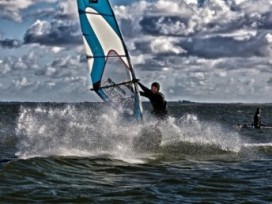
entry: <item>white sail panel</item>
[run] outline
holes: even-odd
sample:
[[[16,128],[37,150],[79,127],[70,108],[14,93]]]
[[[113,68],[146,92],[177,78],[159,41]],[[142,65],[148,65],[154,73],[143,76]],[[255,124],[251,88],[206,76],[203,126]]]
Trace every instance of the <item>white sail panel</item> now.
[[[91,50],[85,37],[84,35],[83,38],[83,42],[85,50],[87,56],[91,56],[89,57],[87,59],[89,71],[89,75],[91,75],[92,69],[93,69],[94,59],[92,56],[93,56],[93,54]],[[90,81],[89,85],[90,84],[89,88],[90,86],[91,90],[93,88],[92,83],[93,85],[91,78],[92,77],[89,77]]]
[[[123,44],[120,38],[113,29],[104,18],[100,15],[96,15],[87,13],[87,17],[99,41],[100,42],[104,52],[104,55],[107,56],[110,51],[114,50],[120,56],[124,56],[126,55],[125,51],[123,47]],[[93,13],[97,12],[93,9],[88,7],[88,11]],[[123,58],[124,62],[129,68],[129,64],[126,58]]]

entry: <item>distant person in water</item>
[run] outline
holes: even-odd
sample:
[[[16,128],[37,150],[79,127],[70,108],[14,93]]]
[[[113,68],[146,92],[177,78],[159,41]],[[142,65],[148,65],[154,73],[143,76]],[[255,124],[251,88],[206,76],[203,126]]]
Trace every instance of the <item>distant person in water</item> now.
[[[254,118],[253,124],[254,128],[259,129],[260,129],[262,124],[261,121],[261,112],[260,108],[257,108],[255,113]]]
[[[161,119],[166,118],[166,116],[168,115],[167,104],[167,100],[166,102],[165,97],[160,91],[159,93],[160,88],[160,84],[157,82],[153,82],[150,89],[146,87],[141,83],[138,81],[139,86],[140,86],[143,91],[140,91],[140,95],[148,98],[150,101],[152,105],[153,109],[152,114]]]
[[[241,125],[243,124],[238,123],[237,126],[238,129],[248,129],[248,126],[245,124]]]

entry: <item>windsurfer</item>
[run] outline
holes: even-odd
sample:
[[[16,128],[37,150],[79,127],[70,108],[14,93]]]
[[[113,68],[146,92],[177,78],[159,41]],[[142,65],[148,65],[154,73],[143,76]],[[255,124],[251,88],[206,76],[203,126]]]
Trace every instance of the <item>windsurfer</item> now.
[[[261,112],[260,108],[257,108],[255,113],[254,118],[253,124],[254,128],[259,129],[260,129],[262,125],[261,120]]]
[[[150,89],[146,87],[141,83],[138,81],[137,81],[139,85],[143,91],[140,91],[140,95],[148,98],[150,101],[152,105],[153,109],[152,113],[157,117],[161,119],[165,118],[166,117],[168,113],[167,106],[167,100],[166,102],[165,97],[160,91],[159,93],[160,88],[160,84],[157,82],[153,82]]]

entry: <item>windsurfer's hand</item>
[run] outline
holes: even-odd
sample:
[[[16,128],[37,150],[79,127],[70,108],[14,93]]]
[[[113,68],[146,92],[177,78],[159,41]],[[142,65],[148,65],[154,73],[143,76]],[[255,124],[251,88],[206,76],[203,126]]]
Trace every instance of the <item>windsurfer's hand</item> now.
[[[132,81],[133,83],[137,83],[141,80],[137,79],[133,79]]]

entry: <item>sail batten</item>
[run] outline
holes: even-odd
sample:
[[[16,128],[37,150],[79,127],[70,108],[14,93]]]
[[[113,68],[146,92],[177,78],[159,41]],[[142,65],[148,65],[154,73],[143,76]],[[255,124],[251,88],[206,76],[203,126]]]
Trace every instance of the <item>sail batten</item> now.
[[[136,77],[131,64],[130,59],[119,28],[114,14],[108,0],[96,0],[92,1],[88,0],[77,0],[81,27],[83,35],[83,43],[85,48],[86,56],[88,63],[90,80],[94,90],[104,101],[111,102],[115,102],[121,105],[125,109],[129,109],[134,112],[134,116],[138,119],[142,119],[142,110],[140,97],[138,87],[135,83]]]
[[[86,56],[88,60],[88,58],[99,58],[112,57],[117,57],[115,56]],[[121,55],[118,57],[126,57],[126,55]]]
[[[113,15],[109,14],[97,13],[89,11],[84,11],[84,13],[88,14],[97,15],[109,17],[115,17]]]

